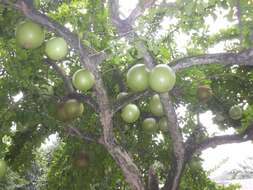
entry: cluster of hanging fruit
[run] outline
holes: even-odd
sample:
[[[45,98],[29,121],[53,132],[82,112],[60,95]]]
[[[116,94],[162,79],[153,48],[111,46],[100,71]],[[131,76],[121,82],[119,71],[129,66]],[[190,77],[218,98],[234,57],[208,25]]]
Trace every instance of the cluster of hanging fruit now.
[[[128,70],[126,78],[127,85],[131,91],[136,92],[141,92],[150,89],[158,93],[162,93],[169,92],[174,86],[176,81],[176,77],[175,73],[168,65],[162,64],[156,65],[151,71],[143,64],[136,64]],[[148,117],[143,120],[142,126],[145,131],[153,133],[159,129],[165,132],[168,130],[168,126],[167,121],[165,116],[164,118],[164,110],[158,94],[157,94],[150,98],[149,107],[150,111],[155,117]],[[136,104],[130,103],[123,108],[121,114],[122,119],[127,123],[134,123],[139,119],[140,115],[140,110]],[[121,92],[118,96],[118,98],[128,95],[126,92]],[[156,118],[159,118],[159,121],[157,123]]]

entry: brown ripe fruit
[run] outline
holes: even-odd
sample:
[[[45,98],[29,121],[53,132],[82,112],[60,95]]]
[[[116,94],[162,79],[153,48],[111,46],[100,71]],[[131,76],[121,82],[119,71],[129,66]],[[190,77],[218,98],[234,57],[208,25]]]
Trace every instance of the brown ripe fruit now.
[[[79,152],[81,153],[78,153],[74,160],[74,165],[79,168],[83,168],[88,166],[90,158],[89,160],[89,158],[88,154],[84,152]]]
[[[198,86],[197,92],[197,96],[200,101],[205,102],[206,102],[211,98],[213,93],[212,92],[212,88],[211,90],[210,86],[206,85],[202,85]]]

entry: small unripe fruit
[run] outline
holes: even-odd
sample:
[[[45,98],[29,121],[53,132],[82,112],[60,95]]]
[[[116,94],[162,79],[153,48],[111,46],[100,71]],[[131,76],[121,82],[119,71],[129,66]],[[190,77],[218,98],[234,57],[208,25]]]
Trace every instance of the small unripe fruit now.
[[[167,118],[166,117],[162,117],[159,121],[158,123],[159,129],[163,132],[168,132],[168,125]]]
[[[123,120],[127,123],[133,123],[138,120],[139,116],[140,116],[140,112],[138,107],[134,104],[129,104],[123,108],[122,111],[121,116]]]
[[[82,91],[86,91],[92,88],[95,82],[95,78],[94,76],[91,72],[86,69],[81,69],[77,71],[76,71],[73,76],[72,79],[73,84],[75,88]]]
[[[160,98],[158,94],[157,94],[153,96],[152,97],[149,102],[149,106],[151,113],[158,117],[163,116],[164,112],[163,111],[163,106],[160,100]]]
[[[123,98],[127,96],[129,94],[126,92],[121,92],[117,95],[116,99],[118,100]]]
[[[63,38],[59,37],[56,37],[51,39],[46,42],[45,51],[48,57],[53,60],[60,60],[64,58],[67,55],[68,51],[68,46],[66,42]]]
[[[16,39],[18,44],[23,47],[27,49],[33,49],[37,48],[43,44],[45,36],[43,28],[39,25],[33,22],[29,21],[24,21],[26,22],[21,22],[18,26],[16,30]]]

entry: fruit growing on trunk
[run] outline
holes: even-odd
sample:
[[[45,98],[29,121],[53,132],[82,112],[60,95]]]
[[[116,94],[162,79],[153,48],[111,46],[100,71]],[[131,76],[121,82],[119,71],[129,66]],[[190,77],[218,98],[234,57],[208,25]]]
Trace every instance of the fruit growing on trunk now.
[[[86,69],[81,69],[77,71],[74,74],[72,78],[72,82],[75,88],[82,91],[86,91],[92,88],[95,82],[95,78],[94,76],[91,72]]]
[[[68,51],[68,46],[66,42],[63,38],[59,37],[55,37],[47,41],[45,47],[45,51],[48,57],[53,60],[60,60],[64,58],[67,55]]]
[[[143,91],[147,89],[149,85],[148,86],[149,71],[144,64],[137,64],[132,67],[131,67],[127,73],[127,84],[129,88],[133,91],[138,92]]]
[[[138,107],[134,104],[129,104],[123,108],[122,111],[121,116],[123,120],[127,123],[132,123],[138,120],[139,116],[140,116],[140,112]]]
[[[234,120],[239,120],[242,116],[242,108],[240,106],[236,105],[235,105],[231,107],[229,111],[229,116]]]
[[[176,76],[174,71],[167,65],[163,64],[158,64],[160,65],[155,66],[150,73],[149,80],[149,84],[151,89],[159,93],[162,93],[167,92],[173,88],[175,84],[176,80]]]
[[[200,85],[199,87],[198,85],[197,92],[197,96],[200,101],[205,102],[209,100],[212,96],[212,92],[211,88],[207,85]]]
[[[145,132],[152,133],[156,132],[157,130],[157,124],[155,119],[151,117],[152,118],[147,118],[143,120],[142,126]]]
[[[158,94],[157,94],[153,96],[152,97],[149,102],[149,106],[151,113],[158,117],[163,116],[164,112],[163,111],[163,106],[160,100],[160,98]]]
[[[7,165],[5,161],[4,160],[0,160],[0,178],[2,178],[6,175],[7,169]]]
[[[21,22],[17,27],[16,32],[16,39],[18,44],[23,47],[27,49],[33,49],[37,48],[43,44],[45,36],[43,28],[39,25],[33,22],[29,21],[23,21],[25,22]]]

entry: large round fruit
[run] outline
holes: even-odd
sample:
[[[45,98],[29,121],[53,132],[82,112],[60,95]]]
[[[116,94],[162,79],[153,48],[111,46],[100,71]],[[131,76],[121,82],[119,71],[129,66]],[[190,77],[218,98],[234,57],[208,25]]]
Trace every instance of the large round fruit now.
[[[26,22],[21,22],[18,26],[16,30],[16,39],[18,44],[25,48],[30,49],[34,49],[40,46],[41,46],[44,41],[45,36],[43,28],[39,25],[30,21],[24,21]]]
[[[211,88],[207,85],[200,85],[202,86],[198,86],[197,91],[197,95],[199,100],[204,102],[208,101],[211,97],[212,96],[212,92]]]
[[[151,133],[156,132],[157,128],[157,124],[155,119],[153,118],[148,118],[144,119],[144,120],[142,124],[142,126],[145,132]]]
[[[231,107],[229,111],[229,116],[234,120],[239,120],[242,116],[242,108],[240,106],[236,105],[235,105]]]
[[[133,91],[138,92],[146,90],[148,87],[149,70],[148,70],[144,64],[136,64],[128,70],[127,75],[127,84],[129,88]]]
[[[95,78],[94,76],[91,72],[86,69],[81,69],[77,71],[76,71],[73,76],[72,79],[73,84],[75,88],[82,91],[86,91],[92,88],[95,82]]]
[[[139,119],[140,113],[139,108],[134,104],[129,104],[123,108],[122,111],[121,116],[124,121],[128,123],[132,123]]]
[[[160,98],[158,94],[157,94],[153,96],[149,102],[149,106],[151,113],[158,117],[163,116],[164,112],[163,111],[163,106],[160,100]]]
[[[166,117],[162,117],[158,122],[159,129],[163,132],[168,132],[168,125],[167,118]]]
[[[117,95],[116,99],[118,100],[123,98],[127,96],[129,94],[126,92],[121,92]]]
[[[67,117],[68,118],[72,119],[77,117],[81,116],[84,110],[84,108],[83,104],[78,101],[79,100],[74,99],[71,99],[67,100],[64,104],[64,110]]]
[[[53,60],[60,60],[64,58],[67,55],[68,51],[68,46],[66,42],[63,38],[59,37],[56,37],[51,39],[46,42],[45,51],[48,57]]]
[[[5,161],[4,160],[0,160],[0,178],[3,178],[6,174],[7,169],[7,165]]]
[[[155,67],[154,67],[150,73],[149,80],[149,84],[151,88],[152,89],[157,92],[160,93],[167,92],[173,88],[175,84],[176,78],[175,72],[167,65],[163,64],[160,64]]]

